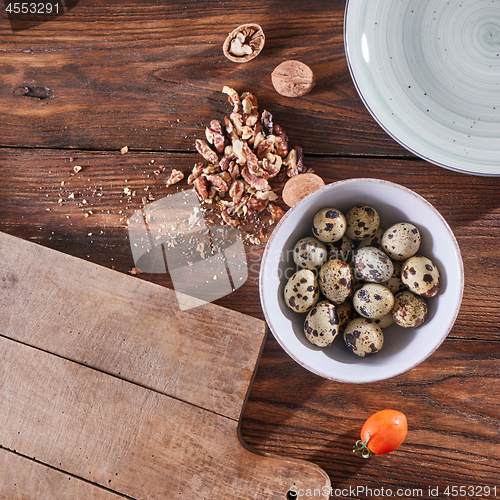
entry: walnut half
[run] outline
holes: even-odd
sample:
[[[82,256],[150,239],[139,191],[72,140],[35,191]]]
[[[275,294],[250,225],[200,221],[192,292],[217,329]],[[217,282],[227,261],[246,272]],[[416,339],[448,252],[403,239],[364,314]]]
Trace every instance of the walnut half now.
[[[226,57],[233,62],[242,63],[247,62],[255,58],[260,53],[264,46],[265,40],[265,36],[261,27],[256,24],[245,24],[240,26],[231,32],[226,39],[223,45],[223,52]]]

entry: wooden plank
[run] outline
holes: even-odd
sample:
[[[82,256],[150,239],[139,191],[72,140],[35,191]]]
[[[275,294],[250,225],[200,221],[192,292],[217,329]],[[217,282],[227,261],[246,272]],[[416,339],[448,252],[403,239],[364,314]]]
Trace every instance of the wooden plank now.
[[[127,234],[127,219],[143,206],[142,193],[151,193],[156,200],[188,187],[185,181],[169,188],[164,183],[173,167],[188,173],[198,158],[197,154],[138,153],[80,152],[4,149],[0,174],[0,230],[93,262],[126,273],[134,266]],[[500,267],[497,243],[500,237],[498,192],[500,188],[500,179],[466,175],[438,168],[423,161],[405,161],[393,159],[306,157],[307,164],[328,182],[356,177],[375,177],[402,184],[428,199],[443,214],[456,236],[462,252],[466,281],[461,312],[451,333],[452,337],[497,340],[500,320]],[[261,245],[247,244],[248,279],[245,285],[228,296],[217,300],[217,304],[263,319],[257,288],[262,249],[273,227],[267,226]],[[138,277],[171,288],[172,283],[168,274],[143,274]],[[136,196],[126,196],[123,189],[128,186]],[[159,176],[153,173],[160,165],[166,169]],[[73,173],[74,164],[84,166],[78,174]],[[277,192],[281,192],[282,183],[273,182]]]
[[[294,484],[302,488],[329,488],[329,477],[316,466],[303,462],[266,457],[250,452],[239,442],[237,434],[238,422],[81,365],[2,337],[0,341],[0,386],[2,390],[0,401],[0,445],[87,480],[139,500],[195,497],[233,500],[255,498],[283,499]]]
[[[427,497],[429,487],[439,487],[440,499],[447,485],[490,486],[490,498],[495,497],[492,487],[497,486],[500,475],[500,437],[498,431],[500,408],[499,342],[448,338],[430,358],[409,372],[389,380],[372,384],[350,385],[330,383],[291,363],[287,355],[273,339],[268,340],[253,386],[242,420],[241,433],[245,441],[261,450],[314,461],[330,475],[334,488],[350,488],[392,489],[394,497],[398,488],[423,489],[424,495],[410,495],[411,498]],[[408,436],[398,450],[390,454],[365,460],[352,453],[353,444],[358,440],[363,421],[374,412],[386,408],[393,408],[406,414],[408,421]],[[293,382],[293,398],[280,388],[285,376]],[[369,494],[359,494],[351,498],[366,498]]]
[[[0,272],[0,334],[115,375],[237,420],[240,415],[265,336],[264,323],[209,303],[181,312],[174,291],[143,281],[5,234],[0,234],[0,251],[4,263]]]
[[[234,3],[209,1],[166,3],[81,0],[75,8],[57,19],[28,30],[13,33],[6,19],[0,21],[0,146],[16,146],[118,150],[125,145],[138,150],[193,150],[194,138],[203,136],[204,127],[214,118],[230,112],[226,97],[220,92],[225,84],[238,90],[255,92],[263,106],[275,115],[275,121],[283,126],[293,144],[302,146],[307,152],[341,154],[385,154],[411,156],[379,127],[360,100],[348,72],[344,51],[343,34],[344,0],[318,1],[308,2],[306,17],[301,2],[288,0],[260,6],[249,0],[240,1],[236,10]],[[285,59],[298,59],[309,65],[316,74],[317,84],[311,93],[299,99],[291,99],[279,95],[272,86],[270,76],[274,68]],[[257,58],[247,64],[235,64],[224,58],[222,46],[227,34],[239,25],[249,21],[261,24],[266,36],[266,47]],[[47,88],[47,99],[26,96],[30,87]]]
[[[12,500],[45,500],[49,499],[58,500],[123,500],[125,497],[93,484],[44,465],[25,457],[4,449],[0,449],[0,494],[2,498]]]

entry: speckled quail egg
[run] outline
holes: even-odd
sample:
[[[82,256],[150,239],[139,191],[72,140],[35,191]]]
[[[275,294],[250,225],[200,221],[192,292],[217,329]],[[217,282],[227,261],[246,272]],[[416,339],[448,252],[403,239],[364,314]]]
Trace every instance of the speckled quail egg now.
[[[373,208],[366,205],[358,205],[358,206],[351,208],[346,215],[346,220],[347,226],[345,234],[353,240],[363,240],[374,236],[380,224],[380,218],[378,212]]]
[[[336,310],[339,323],[339,333],[343,333],[347,325],[350,321],[356,317],[355,309],[350,299],[348,299],[341,304],[336,306]]]
[[[393,324],[394,324],[394,320],[392,315],[392,311],[383,316],[382,318],[373,320],[375,324],[376,324],[382,329],[383,329],[387,328]]]
[[[323,265],[327,258],[327,249],[325,244],[312,237],[306,237],[301,239],[295,244],[293,252],[293,260],[300,268],[313,269],[319,268]]]
[[[427,306],[425,300],[421,297],[415,295],[409,291],[403,291],[396,295],[394,305],[392,311],[392,316],[395,323],[402,327],[407,328],[417,327],[425,321],[427,314]]]
[[[405,260],[416,254],[420,247],[421,237],[418,228],[412,224],[407,222],[401,222],[390,227],[382,236],[382,248],[393,260]]]
[[[327,244],[327,248],[328,254],[327,260],[338,259],[348,262],[352,259],[354,245],[352,240],[345,235],[342,238],[335,242]]]
[[[391,311],[394,304],[394,296],[386,287],[380,284],[371,283],[367,283],[354,294],[353,301],[354,308],[361,316],[372,319],[379,319]]]
[[[339,259],[334,259],[326,262],[322,267],[319,273],[319,283],[320,289],[324,296],[335,305],[340,304],[347,298],[352,286],[352,274],[349,265],[345,262]]]
[[[320,301],[310,310],[304,323],[304,333],[306,337],[311,343],[321,347],[325,347],[331,344],[339,332],[339,320],[336,311],[336,307],[327,301]]]
[[[308,311],[317,303],[319,296],[319,288],[317,279],[315,273],[311,270],[305,269],[301,269],[294,274],[288,281],[284,290],[284,296],[287,306],[296,312],[302,313]]]
[[[400,291],[401,291],[407,288],[402,281],[401,276],[402,278],[402,269],[403,263],[400,261],[392,261],[394,269],[393,273],[388,281],[381,283],[385,286],[391,291],[394,295]]]
[[[384,252],[374,247],[368,246],[356,251],[353,258],[354,272],[355,276],[358,278],[368,282],[379,283],[386,281],[392,276],[394,270],[392,261],[390,259]]]
[[[381,248],[382,237],[385,231],[383,228],[379,227],[376,231],[374,235],[366,239],[357,242],[357,244],[356,248],[358,249],[363,248],[367,246],[371,246],[377,248]]]
[[[348,297],[352,298],[357,291],[363,286],[366,284],[363,280],[358,279],[355,272],[352,273],[353,276],[351,289],[350,293]]]
[[[383,346],[384,338],[382,330],[379,326],[369,319],[363,318],[356,318],[348,324],[344,332],[344,340],[348,349],[353,353],[360,357],[365,357],[375,354],[380,351]]]
[[[346,228],[346,219],[342,212],[334,208],[325,208],[316,213],[313,220],[312,231],[315,236],[322,242],[335,242],[341,239],[345,232]]]
[[[438,293],[440,286],[440,274],[438,269],[431,260],[423,256],[414,256],[403,262],[402,277],[402,281],[408,288],[411,291],[418,295],[426,297],[433,297]]]

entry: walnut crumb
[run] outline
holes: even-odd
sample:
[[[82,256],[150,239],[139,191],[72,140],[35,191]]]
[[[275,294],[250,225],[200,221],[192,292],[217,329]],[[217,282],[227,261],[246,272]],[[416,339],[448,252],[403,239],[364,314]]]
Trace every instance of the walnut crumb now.
[[[134,275],[138,275],[144,273],[141,270],[135,267],[133,267],[129,272],[129,274]]]
[[[271,214],[272,220],[277,221],[278,221],[284,216],[285,212],[282,208],[270,203],[268,206],[268,209]]]

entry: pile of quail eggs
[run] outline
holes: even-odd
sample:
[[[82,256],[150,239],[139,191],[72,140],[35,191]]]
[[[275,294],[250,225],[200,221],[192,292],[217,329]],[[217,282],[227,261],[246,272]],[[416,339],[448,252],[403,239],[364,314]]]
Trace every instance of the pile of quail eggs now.
[[[395,323],[404,328],[418,327],[425,321],[427,314],[427,299],[438,294],[440,283],[439,270],[429,258],[418,254],[421,238],[419,228],[408,222],[400,222],[385,230],[380,227],[380,216],[374,208],[366,205],[356,205],[345,214],[334,208],[325,208],[316,213],[312,222],[312,234],[299,240],[293,248],[293,259],[298,269],[285,285],[284,294],[286,304],[296,313],[307,313],[304,323],[304,334],[311,343],[326,348],[340,333],[349,351],[361,357],[372,355],[380,351],[384,341],[383,329]]]

